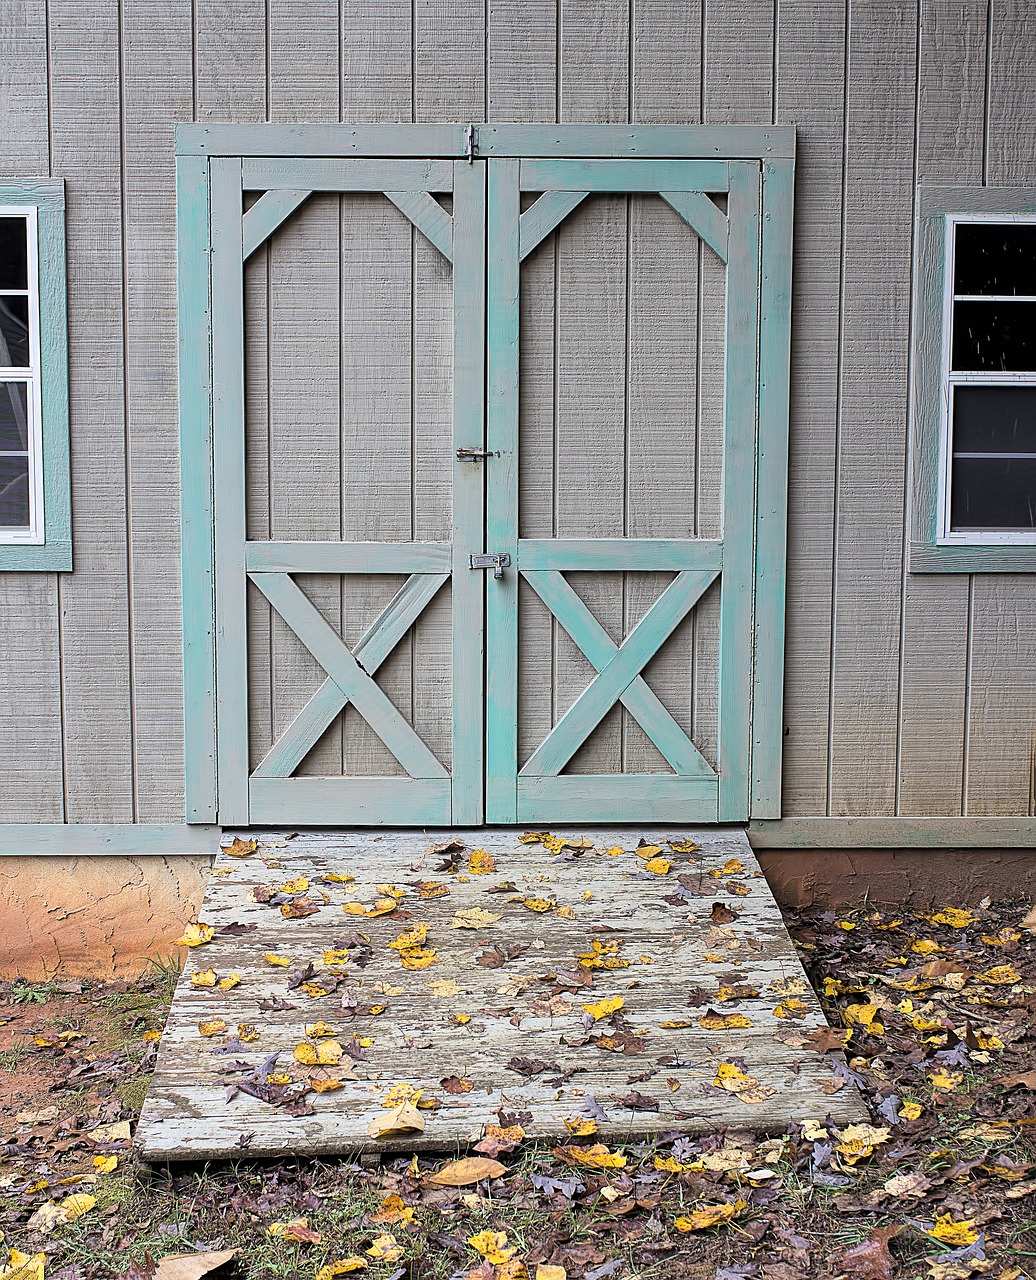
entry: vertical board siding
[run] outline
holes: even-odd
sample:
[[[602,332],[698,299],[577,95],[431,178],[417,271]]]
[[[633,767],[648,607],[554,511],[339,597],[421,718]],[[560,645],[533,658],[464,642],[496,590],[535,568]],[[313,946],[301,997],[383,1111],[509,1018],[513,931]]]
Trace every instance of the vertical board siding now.
[[[1030,814],[1033,810],[1036,579],[1026,574],[908,575],[903,564],[914,181],[986,186],[1031,184],[1036,118],[1029,89],[1032,44],[1023,9],[1001,0],[972,7],[941,0],[846,7],[844,0],[691,0],[494,0],[443,7],[437,0],[194,0],[52,0],[49,7],[11,0],[0,11],[0,174],[64,178],[68,197],[70,374],[75,572],[0,574],[0,754],[5,762],[2,821],[174,821],[183,813],[171,127],[175,121],[491,121],[795,123],[799,131],[796,195],[784,784],[785,814]],[[248,528],[251,537],[440,538],[449,527],[450,268],[399,213],[377,197],[344,196],[305,205],[247,267]],[[578,210],[522,264],[522,535],[679,535],[689,502],[699,534],[717,533],[722,270],[708,249],[685,254],[686,228],[649,198],[597,197]],[[381,683],[448,764],[449,592],[446,587],[382,670]],[[521,757],[530,752],[592,673],[535,597],[522,591]],[[320,675],[264,602],[251,603],[249,680],[253,764]],[[717,587],[646,673],[708,756],[715,749]],[[354,643],[393,594],[401,578],[305,581],[321,612]],[[350,708],[300,771],[398,772],[395,761]],[[665,577],[587,575],[574,584],[616,639],[645,611]],[[660,766],[626,711],[612,711],[570,768],[647,769]],[[591,481],[580,455],[587,413],[596,417]]]
[[[61,822],[63,815],[62,729],[57,578],[47,573],[0,573],[0,757],[4,762],[4,783],[0,791],[0,822]],[[48,52],[46,10],[34,0],[19,0],[0,6],[0,116],[4,121],[5,142],[0,149],[0,174],[15,177],[49,174],[49,121],[47,107]]]

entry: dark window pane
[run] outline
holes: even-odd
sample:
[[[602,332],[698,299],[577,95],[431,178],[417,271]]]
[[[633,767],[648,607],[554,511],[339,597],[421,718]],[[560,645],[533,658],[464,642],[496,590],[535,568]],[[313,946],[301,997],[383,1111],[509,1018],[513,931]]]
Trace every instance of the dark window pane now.
[[[1026,371],[1036,369],[1036,303],[1022,302],[956,302],[954,306],[952,352],[952,369],[966,371]]]
[[[978,452],[1036,453],[1036,386],[962,386],[953,388],[953,453]]]
[[[29,525],[29,511],[28,458],[26,454],[19,457],[0,456],[0,529],[27,529]]]
[[[24,297],[0,295],[0,366],[27,368],[30,361],[28,331],[28,298]]]
[[[955,457],[953,461],[951,487],[951,529],[955,531],[1028,531],[1036,529],[1036,459],[1002,458],[965,458]]]
[[[954,292],[960,294],[1036,295],[1036,224],[958,223],[956,227],[955,275]]]
[[[27,289],[27,220],[23,217],[0,217],[0,289]]]
[[[28,450],[28,439],[27,384],[16,382],[0,382],[0,452]]]

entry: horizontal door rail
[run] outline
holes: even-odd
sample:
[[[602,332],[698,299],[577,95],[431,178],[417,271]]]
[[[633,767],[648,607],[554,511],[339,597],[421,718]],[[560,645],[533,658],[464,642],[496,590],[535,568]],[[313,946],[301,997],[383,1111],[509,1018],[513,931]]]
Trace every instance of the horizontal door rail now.
[[[245,569],[249,572],[326,573],[434,573],[449,572],[452,567],[452,549],[450,544],[433,542],[391,543],[381,542],[289,542],[253,541],[245,543]]]
[[[242,187],[246,190],[293,190],[354,192],[417,191],[453,192],[453,162],[441,160],[350,159],[343,160],[302,157],[284,158],[246,158],[242,163]]]
[[[519,539],[517,550],[517,567],[522,570],[556,570],[564,572],[582,570],[617,571],[655,571],[720,570],[722,566],[723,540],[695,539],[602,539]]]
[[[304,814],[308,824],[321,826],[384,824],[386,812],[394,814],[393,825],[450,825],[451,783],[450,778],[415,778],[396,776],[354,776],[308,776],[284,778],[252,778],[248,783],[250,820],[257,824],[297,823],[299,814]]]
[[[729,169],[726,161],[695,161],[690,166],[679,160],[609,160],[597,159],[533,160],[521,160],[519,182],[522,191],[578,191],[626,193],[688,190],[726,192],[729,185]]]
[[[589,775],[579,774],[539,777],[518,777],[517,819],[521,823],[544,822],[557,823],[585,821],[587,813],[592,813],[598,822],[639,822],[657,820],[660,812],[694,812],[699,821],[715,821],[718,807],[718,777],[680,777],[664,774]]]

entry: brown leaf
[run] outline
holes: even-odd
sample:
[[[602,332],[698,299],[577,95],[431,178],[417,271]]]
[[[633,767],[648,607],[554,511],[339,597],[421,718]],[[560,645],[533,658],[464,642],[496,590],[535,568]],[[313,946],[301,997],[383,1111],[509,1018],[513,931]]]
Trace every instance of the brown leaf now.
[[[730,924],[738,918],[739,912],[732,909],[720,901],[715,901],[712,906],[710,917],[713,924],[720,925],[725,925]]]
[[[485,1128],[485,1136],[479,1143],[474,1146],[475,1150],[493,1158],[498,1154],[511,1151],[520,1144],[525,1135],[525,1131],[519,1123],[503,1127],[489,1124]]]
[[[425,1177],[424,1181],[433,1185],[458,1187],[473,1184],[488,1178],[497,1178],[506,1172],[506,1166],[494,1159],[482,1157],[468,1157],[456,1161]]]
[[[154,1280],[200,1280],[238,1256],[240,1250],[236,1248],[230,1250],[168,1255],[160,1260],[154,1273]]]
[[[457,1095],[469,1092],[474,1088],[473,1081],[455,1076],[444,1078],[440,1081],[442,1088],[448,1093]]]
[[[823,1027],[802,1038],[803,1045],[816,1051],[822,1053],[843,1048],[848,1037],[849,1031],[827,1027]]]
[[[1036,1091],[1036,1070],[1022,1073],[1015,1073],[996,1078],[994,1082],[1008,1090],[1021,1087],[1031,1091]]]
[[[838,1260],[838,1268],[859,1280],[892,1280],[895,1273],[895,1262],[890,1252],[888,1242],[903,1230],[902,1224],[890,1227],[873,1229],[864,1241],[846,1250]]]

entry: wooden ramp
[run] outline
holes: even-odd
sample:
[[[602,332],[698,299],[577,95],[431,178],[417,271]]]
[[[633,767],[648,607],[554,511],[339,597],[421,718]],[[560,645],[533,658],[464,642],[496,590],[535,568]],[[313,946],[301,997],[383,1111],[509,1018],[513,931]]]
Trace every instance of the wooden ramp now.
[[[174,1000],[135,1142],[147,1161],[387,1150],[450,1149],[479,1141],[488,1125],[520,1124],[529,1137],[567,1137],[566,1121],[595,1119],[604,1142],[675,1130],[692,1134],[727,1126],[774,1132],[803,1117],[863,1118],[859,1096],[831,1073],[833,1059],[802,1042],[826,1023],[742,830],[595,829],[558,830],[539,843],[513,828],[428,832],[240,833],[259,842],[251,857],[218,856],[200,916],[215,936],[192,950]],[[419,1089],[418,1107],[397,1105]]]

